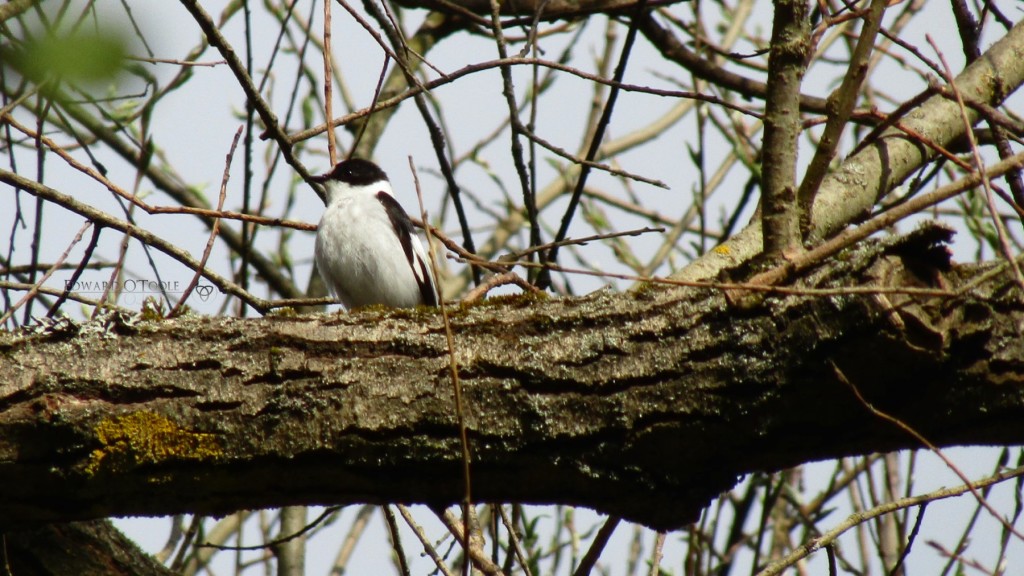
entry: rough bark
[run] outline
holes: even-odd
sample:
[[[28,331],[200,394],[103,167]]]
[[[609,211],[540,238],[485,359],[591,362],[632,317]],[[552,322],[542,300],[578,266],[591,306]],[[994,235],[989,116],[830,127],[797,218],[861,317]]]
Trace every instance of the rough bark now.
[[[66,576],[72,574],[79,576],[169,576],[173,573],[150,556],[141,552],[134,543],[123,535],[107,520],[46,525],[31,529],[3,534],[2,562],[6,573],[21,576]]]
[[[769,295],[753,306],[737,309],[716,289],[650,289],[569,299],[498,299],[451,312],[471,444],[474,500],[576,504],[664,529],[690,522],[709,500],[751,470],[775,470],[816,459],[918,446],[905,431],[870,414],[835,368],[873,405],[899,418],[939,445],[1019,443],[1024,434],[1024,305],[1019,291],[1005,273],[949,265],[946,250],[934,244],[947,232],[931,227],[897,243],[863,245],[804,278],[803,287],[941,288],[947,291],[978,283],[958,298],[894,292]],[[227,512],[235,509],[317,503],[396,502],[454,503],[464,494],[443,324],[436,310],[397,311],[371,309],[353,314],[245,319],[189,317],[158,322],[115,318],[79,326],[63,322],[32,333],[0,334],[0,521],[5,529],[116,515]]]

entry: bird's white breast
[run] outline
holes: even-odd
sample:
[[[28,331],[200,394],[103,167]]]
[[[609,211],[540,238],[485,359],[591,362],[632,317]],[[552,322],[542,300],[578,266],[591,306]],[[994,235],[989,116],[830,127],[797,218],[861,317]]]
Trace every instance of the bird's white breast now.
[[[419,287],[401,244],[381,203],[370,190],[334,195],[320,222],[316,242],[316,263],[332,294],[348,308],[377,304],[399,307],[414,307],[422,301]],[[418,244],[418,238],[413,237],[413,242]]]

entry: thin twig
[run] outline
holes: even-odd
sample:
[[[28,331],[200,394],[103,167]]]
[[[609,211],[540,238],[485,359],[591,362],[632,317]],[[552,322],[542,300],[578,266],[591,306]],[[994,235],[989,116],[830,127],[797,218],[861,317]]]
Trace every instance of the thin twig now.
[[[95,307],[101,306],[101,301],[85,297],[71,290],[67,286],[63,289],[42,286],[37,283],[30,283],[6,281],[0,280],[0,289],[8,290],[29,291],[35,289],[36,293],[71,300]],[[128,314],[131,310],[108,304],[106,306],[112,310]],[[58,269],[63,268],[63,266],[56,268]]]
[[[665,542],[666,536],[665,532],[660,531],[655,534],[655,540],[652,552],[650,565],[649,576],[659,576],[661,572],[660,564],[663,554],[663,547]]]
[[[438,290],[438,302],[443,320],[449,360],[449,372],[452,385],[460,441],[464,491],[462,501],[464,529],[463,548],[469,551],[472,525],[469,510],[472,505],[471,476],[470,464],[471,456],[466,423],[461,381],[459,374],[455,343],[450,320],[440,284],[434,287]],[[429,226],[417,173],[411,155],[407,159],[413,178],[419,204],[421,217],[425,226]],[[428,256],[435,280],[440,278],[431,240],[432,236],[428,233]],[[468,573],[468,565],[464,572]]]
[[[483,280],[483,282],[465,294],[461,300],[464,303],[471,303],[480,299],[490,291],[500,286],[511,284],[518,286],[525,292],[538,294],[542,294],[543,290],[533,285],[517,274],[513,272],[506,272],[491,275]]]
[[[936,52],[944,68],[946,79],[955,95],[961,117],[965,126],[965,133],[969,141],[974,163],[973,170],[980,175],[987,207],[992,218],[1001,250],[1005,260],[1009,263],[1019,287],[1024,293],[1024,276],[1018,267],[1007,239],[1007,232],[993,201],[990,181],[985,169],[973,130],[971,121],[967,114],[966,106],[944,55],[932,39],[930,35],[926,35],[926,39]]]
[[[949,459],[942,450],[911,426],[899,419],[877,408],[862,395],[858,387],[848,380],[840,368],[836,365],[834,361],[830,361],[834,372],[841,382],[851,389],[858,400],[875,416],[893,424],[913,437],[937,456],[952,471],[963,481],[967,489],[975,498],[1003,527],[1009,533],[1024,541],[1024,536],[1005,520],[1002,515],[987,500],[982,494],[978,492],[976,484],[972,485],[971,481],[964,472]]]
[[[260,116],[266,129],[265,134],[277,142],[286,161],[307,183],[310,178],[309,173],[293,153],[293,145],[279,124],[278,119],[268,104],[262,97],[235,51],[220,32],[213,20],[200,5],[198,0],[180,0],[203,31],[210,45],[216,48],[227,62],[249,101]]]
[[[695,99],[710,103],[758,119],[764,118],[760,112],[710,94],[704,94],[693,91],[671,90],[618,82],[589,73],[562,63],[535,57],[510,57],[467,65],[442,77],[425,83],[420,86],[412,86],[407,91],[379,102],[374,110],[379,110],[394,107],[403,101],[423,92],[428,92],[445,85],[453,83],[465,76],[505,66],[540,66],[567,73],[589,81],[615,87],[627,92],[633,92],[674,99]],[[290,134],[289,140],[294,143],[312,138],[326,131],[327,125],[320,125]],[[341,126],[371,114],[371,108],[364,108],[334,120],[334,126]],[[859,117],[869,120],[876,118],[876,114],[869,114],[865,112]]]
[[[597,156],[616,104],[620,89],[613,86],[609,91],[601,116],[593,133],[585,158],[588,163],[581,166],[568,206],[562,218],[560,226],[554,238],[556,243],[565,239],[584,190],[590,171],[590,164]],[[622,82],[638,31],[638,20],[647,10],[647,0],[638,0],[634,10],[614,74],[614,80],[617,84]],[[549,250],[544,259],[547,262],[556,262],[559,248],[557,244]],[[545,272],[538,280],[540,287],[545,288],[550,285],[550,276]]]
[[[60,311],[64,303],[68,298],[72,289],[80,279],[86,268],[91,262],[95,250],[98,245],[102,230],[102,227],[93,227],[93,233],[89,243],[85,249],[79,264],[75,269],[70,278],[65,281],[65,286],[64,291],[58,299],[50,308],[47,313],[47,317],[52,318]]]
[[[870,7],[866,12],[857,43],[840,86],[835,89],[829,97],[829,101],[835,103],[829,113],[827,122],[812,159],[799,186],[797,197],[801,209],[802,227],[806,229],[809,224],[810,213],[814,198],[822,182],[837,151],[842,133],[852,114],[868,71],[868,64],[888,1],[889,0],[872,0]]]
[[[519,117],[520,107],[516,99],[510,66],[501,66],[500,70],[502,81],[502,93],[505,99],[510,123],[511,155],[520,186],[528,221],[530,225],[530,246],[541,244],[540,228],[536,198],[536,183],[531,180],[531,173],[527,167],[521,135],[527,131]],[[508,57],[507,42],[502,27],[500,16],[501,5],[498,0],[490,0],[491,29],[500,58],[504,59]]]
[[[906,508],[961,495],[974,490],[1010,479],[1024,476],[1024,466],[956,487],[937,490],[923,495],[908,497],[882,504],[874,508],[853,514],[838,525],[819,537],[810,539],[787,555],[766,567],[756,576],[777,576],[803,558],[824,547],[831,546],[839,537],[850,529],[880,516]]]
[[[654,276],[645,276],[581,269],[549,264],[544,264],[518,261],[515,265],[527,267],[547,267],[556,272],[632,281],[634,283],[647,283],[667,286],[701,288],[707,288],[725,291],[747,290],[757,292],[803,296],[829,296],[852,295],[900,294],[944,298],[959,298],[975,287],[976,282],[956,290],[936,288],[871,286],[852,286],[837,288],[809,288],[747,282],[732,283],[728,282],[679,280]],[[471,260],[473,264],[483,267],[495,264],[488,261],[479,259],[472,260],[461,256],[457,260]],[[504,263],[507,267],[513,263]]]
[[[471,560],[474,566],[481,571],[490,576],[503,576],[502,570],[495,564],[490,559],[485,551],[481,548],[473,543],[473,539],[469,535],[463,531],[457,518],[448,509],[435,509],[434,512],[451,534],[460,542],[469,542],[470,544],[464,550],[464,555]],[[468,576],[468,572],[463,575]]]
[[[197,285],[211,253],[215,240],[218,235],[220,227],[220,219],[215,219],[209,238],[198,267],[190,283],[181,296],[179,300],[168,313],[167,317],[175,317],[187,300]],[[226,156],[225,167],[222,178],[217,208],[218,212],[222,209],[226,198],[227,186],[230,175],[230,168],[233,156],[244,127],[240,126],[235,134],[228,152]]]
[[[499,512],[500,517],[507,531],[510,544],[513,548],[515,557],[517,558],[523,571],[526,576],[532,576],[528,558],[526,553],[522,546],[522,542],[517,531],[515,524],[508,516],[503,506],[496,506]],[[510,569],[511,563],[505,566]]]
[[[337,575],[343,574],[350,558],[360,538],[364,533],[373,513],[376,509],[375,505],[364,504],[358,511],[355,518],[350,523],[348,532],[340,547],[337,555],[332,565],[331,575]]]
[[[416,86],[423,87],[419,79],[408,66],[407,60],[398,56],[377,31],[364,17],[344,0],[336,0],[353,18],[375,41],[382,50],[401,67],[410,84]],[[369,2],[369,7],[372,11],[378,9],[375,4]],[[390,28],[385,28],[386,33],[392,31]]]
[[[573,573],[573,576],[586,576],[590,574],[611,537],[615,529],[622,519],[615,516],[608,517],[595,536],[589,548]]]
[[[358,134],[354,140],[350,150],[349,157],[355,154],[366,130],[370,124],[370,118],[377,107],[387,74],[390,58],[386,54],[374,91],[373,96],[366,119],[361,125]],[[333,127],[328,131],[333,132]],[[331,126],[330,121],[326,125]]]
[[[70,253],[70,252],[81,240],[86,230],[94,224],[91,220],[87,220],[80,229],[72,241],[65,250],[39,280],[37,280],[21,299],[7,310],[0,318],[0,326],[5,324],[21,306],[30,301],[37,294],[44,283],[59,269]]]
[[[385,505],[381,507],[385,518],[395,555],[397,559],[399,571],[402,576],[410,576],[410,572],[408,563],[401,541],[399,528],[394,514],[390,507]]]
[[[430,556],[438,570],[445,576],[454,576],[448,567],[443,558],[438,554],[436,549],[419,524],[415,522],[409,509],[404,504],[398,504],[397,507],[403,518],[416,535],[420,541],[426,554]]]
[[[316,231],[316,225],[308,223],[277,218],[273,218],[231,211],[207,209],[188,206],[154,206],[123,189],[94,168],[81,163],[55,142],[45,136],[40,136],[39,140],[62,159],[70,166],[101,184],[111,192],[131,203],[149,214],[180,214],[202,216],[214,219],[228,219],[270,226],[291,228],[308,231]],[[23,125],[8,114],[0,113],[0,121],[16,129],[34,140],[38,136],[35,131]]]
[[[921,528],[927,507],[927,503],[924,503],[919,507],[917,516],[906,543],[899,557],[896,562],[889,571],[889,576],[896,576],[902,573],[899,568],[901,568],[913,549],[914,544]]]
[[[309,532],[326,520],[333,514],[340,510],[343,506],[332,506],[327,508],[315,519],[307,524],[301,529],[290,534],[252,546],[227,546],[215,544],[207,542],[197,544],[196,548],[213,548],[218,550],[241,551],[248,551],[263,550],[275,547],[301,537]]]
[[[191,522],[186,530],[180,547],[176,556],[170,565],[170,570],[174,573],[179,573],[184,565],[190,547],[199,531],[202,525],[204,517],[199,515],[193,515]]]
[[[599,234],[577,238],[572,238],[531,247],[525,250],[513,253],[501,259],[504,260],[517,261],[535,252],[568,246],[582,246],[586,245],[590,242],[625,237],[634,237],[650,233],[664,233],[665,229],[661,227],[654,228],[648,227],[623,231]]]
[[[963,555],[964,550],[951,551],[946,548],[940,543],[934,540],[928,540],[926,544],[937,551],[942,555],[949,559],[950,564],[960,565],[957,574],[963,574],[962,566],[968,566],[983,574],[991,576],[1001,576],[1007,573],[999,568],[992,568],[985,566],[975,559],[967,558]]]
[[[331,8],[332,4],[329,0],[325,0],[323,4],[323,14],[324,18],[323,29],[323,47],[324,92],[325,124],[331,127],[333,118],[333,75],[331,39],[332,39],[331,20]],[[336,135],[333,129],[328,129],[328,150],[330,165],[333,167],[337,161]]]
[[[810,268],[842,250],[899,221],[978,185],[982,182],[982,174],[972,173],[960,180],[940,187],[929,193],[918,196],[874,217],[858,227],[847,230],[828,241],[804,253],[777,267],[753,277],[749,282],[753,284],[774,284],[782,281],[797,272]],[[1024,151],[992,165],[984,173],[986,177],[993,178],[1024,165]]]
[[[424,93],[419,93],[414,96],[414,101],[428,131],[438,164],[448,188],[448,194],[452,201],[463,236],[463,246],[470,252],[476,251],[471,229],[463,202],[461,190],[455,178],[451,163],[448,157],[444,134],[431,114]],[[396,46],[402,46],[405,42],[401,32],[393,27],[387,17],[374,2],[367,2],[366,7],[377,20]],[[422,86],[421,82],[409,68],[408,62],[385,47],[380,39],[379,41],[386,51],[394,59],[405,75],[408,83],[412,85]],[[480,280],[480,271],[474,268],[470,272],[476,282]],[[341,4],[351,11],[344,0],[336,0]],[[378,38],[377,32],[370,30],[372,36]],[[359,14],[354,14],[357,20],[363,21]]]
[[[156,64],[170,64],[188,67],[215,67],[221,65],[227,64],[226,60],[213,61],[209,62],[188,61],[184,60],[160,58],[135,57],[130,56],[125,59],[135,61]]]
[[[192,270],[199,270],[199,263],[189,253],[170,242],[144,229],[114,217],[107,213],[82,203],[69,196],[49,187],[15,173],[0,169],[0,181],[22,189],[33,195],[61,206],[88,219],[96,224],[111,228],[132,236],[166,254]],[[239,298],[260,312],[268,310],[268,301],[253,295],[233,282],[209,270],[204,270],[202,275],[224,292]]]

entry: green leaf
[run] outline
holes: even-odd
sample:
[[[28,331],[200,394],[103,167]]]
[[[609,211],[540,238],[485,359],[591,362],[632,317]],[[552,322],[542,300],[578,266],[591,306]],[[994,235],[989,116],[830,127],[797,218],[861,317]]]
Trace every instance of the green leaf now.
[[[73,84],[96,83],[112,80],[123,68],[127,51],[127,43],[123,37],[114,33],[80,32],[66,33],[45,33],[34,36],[19,46],[6,48],[0,55],[4,64],[12,66],[25,76],[38,82],[55,79]]]

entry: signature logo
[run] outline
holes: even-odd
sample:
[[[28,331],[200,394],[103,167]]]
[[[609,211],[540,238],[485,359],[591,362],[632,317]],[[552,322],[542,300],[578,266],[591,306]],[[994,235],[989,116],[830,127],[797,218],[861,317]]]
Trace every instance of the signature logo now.
[[[213,293],[213,286],[204,284],[196,286],[195,290],[199,297],[205,303]]]

